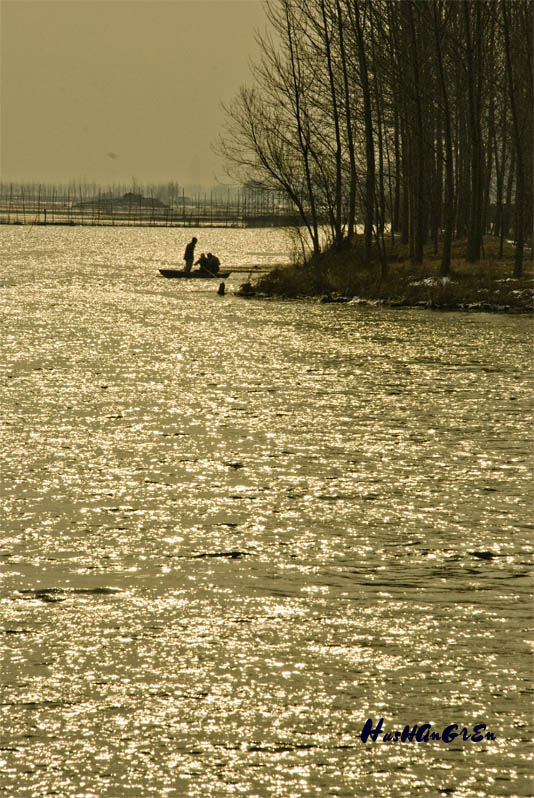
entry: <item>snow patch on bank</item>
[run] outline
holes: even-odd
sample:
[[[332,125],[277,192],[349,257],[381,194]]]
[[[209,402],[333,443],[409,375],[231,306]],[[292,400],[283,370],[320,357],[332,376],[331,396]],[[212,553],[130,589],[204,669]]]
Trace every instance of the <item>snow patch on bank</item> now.
[[[414,281],[409,284],[413,286],[418,286],[423,285],[428,287],[432,287],[440,285],[445,285],[449,283],[453,283],[450,277],[446,276],[441,277],[429,277],[422,280]]]

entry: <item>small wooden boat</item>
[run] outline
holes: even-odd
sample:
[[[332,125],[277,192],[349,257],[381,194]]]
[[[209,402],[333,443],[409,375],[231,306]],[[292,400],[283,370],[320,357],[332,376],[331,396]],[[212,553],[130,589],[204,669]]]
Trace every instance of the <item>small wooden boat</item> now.
[[[184,270],[172,269],[159,269],[159,272],[166,278],[200,279],[209,279],[218,278],[223,279],[229,276],[230,272],[207,273],[207,272],[199,270],[191,271],[185,274]]]

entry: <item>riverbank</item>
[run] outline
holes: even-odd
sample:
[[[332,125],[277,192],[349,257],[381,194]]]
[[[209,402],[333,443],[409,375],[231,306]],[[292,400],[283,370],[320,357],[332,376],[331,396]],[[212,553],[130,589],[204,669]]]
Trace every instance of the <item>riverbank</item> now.
[[[397,243],[386,252],[387,266],[387,277],[381,278],[379,262],[365,263],[361,241],[357,241],[353,247],[339,251],[329,250],[307,262],[272,270],[243,292],[242,296],[272,296],[288,298],[316,297],[325,302],[359,302],[394,307],[420,307],[450,310],[529,313],[533,312],[534,278],[532,260],[525,259],[523,278],[513,278],[514,246],[505,242],[502,257],[499,253],[499,240],[489,236],[484,239],[483,258],[474,264],[465,261],[465,240],[454,243],[450,277],[439,276],[440,256],[432,253],[432,244],[426,248],[423,264],[415,265],[410,260],[407,247]]]

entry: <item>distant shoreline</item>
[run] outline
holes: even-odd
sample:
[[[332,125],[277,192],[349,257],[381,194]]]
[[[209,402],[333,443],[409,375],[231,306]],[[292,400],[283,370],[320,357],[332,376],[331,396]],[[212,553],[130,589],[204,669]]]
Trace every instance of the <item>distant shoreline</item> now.
[[[15,194],[5,187],[0,194],[0,224],[42,226],[54,225],[79,226],[204,227],[263,228],[284,228],[297,226],[301,223],[297,214],[283,204],[276,204],[274,196],[262,202],[239,195],[226,201],[205,197],[184,197],[182,201],[165,203],[158,198],[129,192],[120,197],[103,194],[87,199],[74,199],[72,194],[61,194],[52,189],[42,193],[34,188],[20,188]]]
[[[254,229],[237,223],[211,222],[207,222],[202,219],[184,222],[144,221],[113,220],[109,219],[96,221],[91,220],[81,221],[66,220],[58,221],[37,221],[33,222],[29,221],[6,221],[0,218],[0,225],[4,226],[27,227],[91,227],[114,228],[143,228],[147,227],[165,229],[163,228],[184,229],[204,228],[223,229]]]

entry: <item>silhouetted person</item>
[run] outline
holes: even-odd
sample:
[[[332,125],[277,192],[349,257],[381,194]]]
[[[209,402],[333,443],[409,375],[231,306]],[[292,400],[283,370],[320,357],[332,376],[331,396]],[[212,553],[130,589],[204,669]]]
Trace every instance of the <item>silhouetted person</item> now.
[[[195,246],[197,242],[197,238],[193,237],[190,243],[186,247],[184,254],[185,268],[184,270],[187,275],[191,270],[193,265],[194,257],[194,252]]]
[[[207,261],[206,268],[209,273],[216,274],[219,272],[220,260],[214,255],[212,253],[208,253],[207,257]]]
[[[194,265],[199,265],[200,269],[200,271],[205,272],[207,266],[208,260],[205,254],[203,252],[197,261],[196,261]]]

